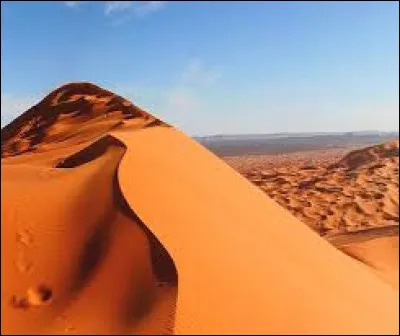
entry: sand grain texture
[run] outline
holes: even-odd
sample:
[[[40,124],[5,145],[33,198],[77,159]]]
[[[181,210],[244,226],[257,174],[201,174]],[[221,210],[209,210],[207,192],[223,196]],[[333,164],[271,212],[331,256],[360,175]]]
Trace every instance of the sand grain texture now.
[[[228,157],[223,159],[229,164],[256,185],[277,202],[320,234],[325,235],[355,231],[370,228],[398,225],[399,217],[399,144],[397,140],[393,142],[356,150],[349,153],[342,149],[327,150],[285,155],[243,157]]]

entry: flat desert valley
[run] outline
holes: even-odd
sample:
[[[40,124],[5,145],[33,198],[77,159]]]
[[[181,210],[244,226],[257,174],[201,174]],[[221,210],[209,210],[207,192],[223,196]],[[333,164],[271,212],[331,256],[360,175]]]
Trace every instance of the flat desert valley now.
[[[398,134],[380,135],[342,135],[280,136],[273,139],[229,139],[193,139],[117,95],[90,83],[70,83],[59,88],[1,130],[1,306],[1,334],[370,334],[399,334],[399,149]]]

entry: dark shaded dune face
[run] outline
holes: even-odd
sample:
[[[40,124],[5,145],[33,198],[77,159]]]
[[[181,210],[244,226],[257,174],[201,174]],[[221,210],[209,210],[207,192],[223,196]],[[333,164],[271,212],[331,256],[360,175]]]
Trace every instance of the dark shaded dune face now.
[[[2,242],[9,246],[8,253],[2,248],[2,271],[11,269],[7,265],[16,265],[18,270],[2,278],[2,290],[5,300],[2,304],[2,332],[22,334],[26,333],[43,334],[47,329],[58,334],[63,332],[59,316],[78,333],[135,334],[172,334],[174,328],[178,281],[177,269],[169,253],[128,205],[121,191],[117,175],[120,162],[126,150],[123,144],[112,136],[105,136],[82,150],[66,158],[49,174],[51,167],[6,167],[2,173],[2,205],[7,211],[2,212]],[[20,202],[14,202],[20,195],[13,191],[22,189],[26,198],[36,200],[32,206],[26,205],[21,212]],[[116,321],[116,325],[109,325],[109,320]]]
[[[42,152],[57,148],[70,146],[92,141],[113,129],[127,125],[137,129],[155,126],[167,126],[166,124],[121,97],[90,83],[71,83],[57,89],[51,93],[40,102],[4,128],[1,133],[1,150],[2,158],[33,152]]]
[[[149,242],[151,259],[157,281],[164,284],[177,285],[177,270],[171,257],[163,246],[136,214],[129,206],[120,188],[117,175],[117,168],[116,166],[112,181],[112,197],[115,208],[125,216],[130,219],[143,230]],[[59,162],[56,168],[78,168],[99,159],[103,156],[107,156],[110,152],[115,153],[113,156],[119,156],[122,158],[123,154],[126,150],[124,144],[113,136],[107,135],[89,146]]]
[[[118,140],[112,136],[106,135],[97,141],[88,146],[81,150],[69,156],[64,159],[58,161],[56,168],[76,168],[92,161],[100,157],[105,154],[110,147],[121,148],[125,151],[124,145]]]
[[[116,214],[111,225],[128,225],[135,228],[132,232],[136,237],[132,237],[137,245],[133,248],[140,251],[146,250],[150,253],[133,253],[127,250],[124,254],[133,256],[135,264],[142,265],[143,274],[131,275],[130,289],[126,296],[120,316],[125,324],[126,330],[135,334],[172,334],[174,329],[178,282],[178,271],[170,254],[145,224],[129,206],[120,188],[117,173],[118,167],[116,165],[112,180],[112,197],[113,208]],[[108,155],[114,149],[122,156],[121,148],[125,152],[124,144],[112,136],[106,136],[81,151],[66,158],[58,167],[76,169]],[[81,263],[82,273],[79,278],[85,278],[101,263],[107,250],[112,248],[112,240],[101,232],[92,236],[85,246],[85,252],[82,256]],[[166,304],[167,308],[159,309],[160,302]],[[151,270],[146,282],[146,270]],[[138,241],[137,237],[142,237]],[[142,323],[140,327],[136,325]],[[125,266],[129,269],[130,265]]]
[[[113,189],[114,195],[114,199],[119,210],[123,214],[127,217],[132,219],[143,231],[148,239],[150,246],[150,254],[154,271],[154,274],[159,284],[162,285],[177,286],[178,282],[178,273],[174,261],[168,252],[164,247],[137,215],[129,206],[122,193],[116,176],[115,175]]]

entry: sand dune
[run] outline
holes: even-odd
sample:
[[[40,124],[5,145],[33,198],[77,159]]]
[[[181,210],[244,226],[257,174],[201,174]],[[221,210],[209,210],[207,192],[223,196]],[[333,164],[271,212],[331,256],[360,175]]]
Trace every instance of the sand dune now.
[[[124,202],[116,176],[117,167],[126,149],[122,143],[106,134],[115,125],[129,119],[131,129],[145,127],[155,119],[126,103],[123,99],[90,84],[68,85],[57,90],[5,129],[2,136],[2,333],[138,333],[172,333],[174,319],[177,279],[175,266],[163,247],[131,212]],[[104,100],[117,102],[112,107],[112,112],[104,108]],[[112,115],[107,121],[102,120],[102,113]],[[47,297],[40,297],[44,287]],[[126,105],[132,108],[123,114]],[[98,103],[93,97],[100,97]]]
[[[341,167],[349,169],[356,169],[366,165],[370,167],[381,166],[383,165],[381,161],[386,158],[394,158],[399,156],[399,141],[397,140],[395,141],[365,148],[358,150],[352,151],[336,164],[332,167]],[[370,164],[376,164],[374,166]]]
[[[226,164],[193,140],[119,97],[90,83],[79,83],[60,87],[2,131],[2,238],[1,264],[2,270],[1,334],[79,334],[86,333],[113,334],[262,333],[399,334],[398,293],[391,278],[383,278],[380,273],[395,269],[395,258],[382,265],[379,256],[386,253],[389,242],[379,242],[375,254],[370,256],[336,238],[336,244],[345,254],[310,229]],[[339,184],[342,169],[331,168]],[[392,204],[386,203],[387,212],[396,215]],[[329,188],[315,180],[314,187]]]
[[[399,146],[398,141],[353,151],[347,154],[342,150],[318,151],[293,155],[224,158],[226,161],[281,205],[316,231],[322,235],[359,230],[372,227],[392,225],[398,225],[399,217],[399,160],[398,151]]]
[[[357,333],[376,332],[384,325],[375,324],[378,319],[371,287],[379,284],[381,294],[387,291],[387,300],[392,301],[396,295],[389,286],[382,286],[382,282],[369,271],[338,251],[257,190],[212,155],[177,131],[166,129],[154,129],[139,132],[131,136],[119,136],[129,146],[120,168],[120,183],[129,203],[170,252],[177,265],[179,276],[176,328],[176,333],[326,333]],[[146,166],[156,166],[163,169],[164,173],[153,176]],[[141,163],[133,177],[128,170],[137,158]],[[142,198],[134,198],[137,189],[142,191]],[[369,315],[376,320],[370,324],[364,318]],[[219,315],[210,313],[210,309],[223,313],[224,319]],[[199,175],[195,167],[200,167],[203,174]],[[144,142],[148,143],[146,149],[139,145]],[[228,227],[220,224],[225,221],[229,223]],[[356,309],[361,315],[351,314]],[[154,183],[142,183],[151,179]],[[150,199],[154,200],[154,204],[148,204]],[[382,318],[388,318],[387,311]],[[172,151],[161,150],[167,147]],[[182,156],[188,161],[182,162]],[[206,250],[203,241],[207,241]],[[165,222],[172,223],[166,227]]]

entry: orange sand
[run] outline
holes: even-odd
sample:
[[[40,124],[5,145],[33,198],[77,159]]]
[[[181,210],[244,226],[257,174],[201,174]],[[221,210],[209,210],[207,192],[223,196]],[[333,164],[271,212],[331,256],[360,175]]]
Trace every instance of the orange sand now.
[[[399,225],[399,142],[395,142],[374,146],[344,154],[344,150],[329,150],[273,156],[245,156],[224,158],[228,163],[261,189],[269,196],[309,226],[322,235],[393,225]]]
[[[88,83],[68,85],[58,89],[2,131],[2,238],[1,265],[2,269],[1,334],[70,334],[93,333],[127,334],[244,333],[284,333],[399,334],[398,293],[391,281],[377,273],[394,269],[394,259],[383,264],[375,263],[374,269],[358,261],[357,251],[348,246],[345,254],[310,229],[223,162],[194,141],[119,97]],[[386,254],[386,243],[379,243],[380,255]],[[380,258],[370,256],[365,259],[371,264]]]
[[[371,267],[382,278],[398,290],[399,288],[399,229],[397,224],[392,226],[372,228],[344,234],[335,235],[328,237],[329,241],[345,253]]]

